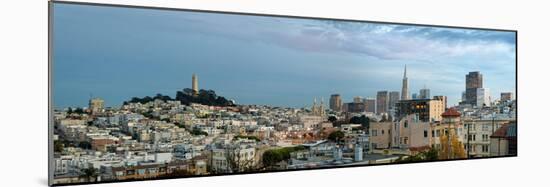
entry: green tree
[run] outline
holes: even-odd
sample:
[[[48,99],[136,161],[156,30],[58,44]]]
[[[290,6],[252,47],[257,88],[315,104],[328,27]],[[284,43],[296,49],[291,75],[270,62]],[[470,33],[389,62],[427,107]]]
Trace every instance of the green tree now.
[[[422,153],[424,158],[424,160],[435,161],[433,160],[438,160],[439,156],[438,158],[438,154],[439,154],[437,150],[438,149],[432,148],[426,152],[424,152]]]
[[[73,112],[77,114],[84,114],[85,113],[83,109],[79,107],[77,108],[73,111]]]
[[[335,131],[329,134],[328,139],[335,142],[339,142],[344,138],[345,134],[341,131],[337,130],[339,131]]]
[[[333,122],[337,121],[338,120],[336,116],[329,116],[328,119],[328,121]]]
[[[282,161],[288,161],[291,157],[291,153],[297,151],[307,149],[303,146],[296,146],[294,147],[286,147],[278,149],[274,149],[265,151],[262,155],[262,163],[265,168],[272,169],[278,163]]]
[[[92,147],[90,142],[86,141],[82,141],[78,143],[78,147],[79,147],[83,149],[91,149]]]
[[[62,152],[64,148],[64,144],[60,141],[59,140],[55,140],[54,143],[54,151],[57,152]]]
[[[361,125],[364,129],[368,129],[370,124],[370,119],[364,115],[360,116],[355,116],[351,118],[350,119],[350,123],[355,124],[361,124]]]
[[[88,182],[95,182],[98,176],[98,171],[97,169],[92,167],[88,167],[88,168],[81,169],[81,172],[80,177],[85,179]]]

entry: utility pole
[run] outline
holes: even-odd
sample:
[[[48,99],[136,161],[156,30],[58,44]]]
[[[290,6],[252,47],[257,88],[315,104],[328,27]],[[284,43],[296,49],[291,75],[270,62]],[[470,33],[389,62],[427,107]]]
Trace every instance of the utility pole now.
[[[470,126],[475,123],[473,119],[472,122],[473,123],[467,124],[467,158],[471,157],[469,156],[470,154]]]
[[[447,135],[448,149],[448,155],[447,159],[451,159],[452,146],[451,145],[451,134],[450,130],[451,132],[450,122],[447,123],[449,123],[448,126],[447,133],[446,137]]]

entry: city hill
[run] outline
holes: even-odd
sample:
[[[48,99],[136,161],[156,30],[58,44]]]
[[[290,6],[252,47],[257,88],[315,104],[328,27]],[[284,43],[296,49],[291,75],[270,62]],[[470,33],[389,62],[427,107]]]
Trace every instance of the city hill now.
[[[180,101],[181,104],[188,105],[192,103],[196,103],[211,106],[235,106],[235,104],[231,101],[222,96],[216,95],[215,91],[211,90],[206,90],[202,89],[197,92],[190,88],[186,88],[181,91],[177,91],[175,99],[173,99],[169,96],[164,95],[160,94],[156,94],[154,97],[146,96],[142,98],[137,97],[133,97],[128,101],[124,101],[124,105],[131,103],[141,103],[143,104],[159,99],[163,101]]]

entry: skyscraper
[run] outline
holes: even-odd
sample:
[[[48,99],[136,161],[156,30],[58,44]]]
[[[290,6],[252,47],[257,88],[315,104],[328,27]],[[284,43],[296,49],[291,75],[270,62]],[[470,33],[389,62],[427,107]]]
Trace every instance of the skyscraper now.
[[[426,88],[426,86],[423,87],[425,88],[420,89],[419,94],[419,99],[429,99],[430,97],[430,89]]]
[[[342,109],[342,100],[340,95],[338,94],[332,94],[330,97],[329,106],[331,110],[340,112]]]
[[[500,98],[502,102],[509,101],[513,99],[513,93],[511,92],[503,92],[502,91],[501,96]]]
[[[477,71],[475,72],[468,72],[470,73],[466,75],[466,83],[465,102],[467,104],[476,105],[477,103],[477,89],[479,88],[483,88],[483,77],[481,73]]]
[[[377,110],[376,113],[379,114],[388,113],[389,97],[388,91],[378,91],[377,93],[376,104],[377,102],[376,109]]]
[[[402,82],[401,100],[406,100],[410,99],[409,96],[408,84],[407,71],[406,66],[405,64],[404,74]]]
[[[194,94],[198,94],[199,90],[198,85],[198,78],[195,73],[193,73],[192,78],[192,89],[194,93]]]
[[[364,101],[366,105],[366,112],[369,112],[376,113],[376,101],[375,99],[371,99],[368,98],[364,99]]]
[[[490,106],[491,104],[490,92],[488,88],[478,88],[476,92],[476,106],[481,107],[486,106]]]
[[[363,98],[360,96],[356,96],[353,98],[353,102],[356,103],[362,103],[363,102]]]
[[[394,108],[396,103],[400,100],[399,97],[400,99],[399,92],[397,91],[391,91],[389,94],[389,103],[388,101],[389,105],[388,108],[391,109],[393,109]]]

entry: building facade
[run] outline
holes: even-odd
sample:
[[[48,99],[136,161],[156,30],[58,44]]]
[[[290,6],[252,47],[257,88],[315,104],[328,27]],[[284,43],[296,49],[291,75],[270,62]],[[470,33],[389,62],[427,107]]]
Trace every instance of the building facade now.
[[[422,89],[420,89],[419,94],[419,99],[429,99],[430,97],[430,89],[424,88]]]
[[[478,88],[476,94],[476,106],[481,107],[487,106],[491,106],[491,99],[490,92],[488,88]]]
[[[513,93],[511,92],[502,92],[501,95],[500,100],[501,98],[501,102],[504,102],[513,100]]]
[[[376,103],[376,113],[379,114],[383,114],[388,113],[389,101],[389,95],[388,91],[379,91],[377,92]]]
[[[373,99],[366,98],[364,101],[364,102],[366,105],[366,112],[376,113],[376,101],[377,100]]]
[[[329,107],[332,111],[336,111],[338,112],[342,111],[342,100],[340,95],[338,94],[334,94],[330,96]]]
[[[396,117],[399,119],[412,114],[418,114],[419,120],[424,122],[439,121],[442,119],[441,114],[444,112],[445,108],[442,100],[428,99],[415,99],[411,100],[402,100],[396,103]]]
[[[470,73],[466,75],[466,85],[465,98],[464,102],[467,104],[476,105],[477,103],[477,94],[478,88],[483,88],[483,77],[481,73],[476,71],[477,72],[468,72]]]
[[[99,98],[93,98],[89,100],[89,109],[92,114],[96,114],[103,111],[104,105],[104,100]]]

